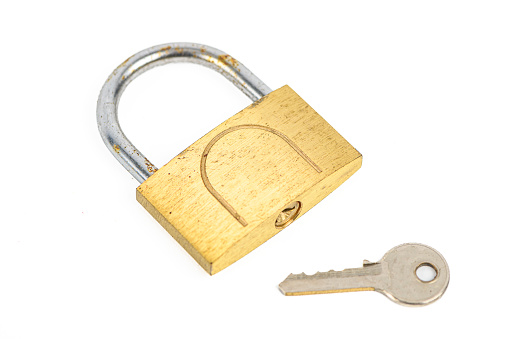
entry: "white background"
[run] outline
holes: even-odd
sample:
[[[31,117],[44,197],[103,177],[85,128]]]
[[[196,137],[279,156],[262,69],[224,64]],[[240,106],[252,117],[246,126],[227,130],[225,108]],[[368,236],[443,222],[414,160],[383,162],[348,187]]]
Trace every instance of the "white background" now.
[[[359,1],[353,2],[241,1],[88,2],[4,2],[0,13],[1,51],[1,159],[2,195],[0,225],[0,338],[204,338],[375,337],[507,337],[508,303],[508,219],[509,5],[503,1]],[[273,89],[288,84],[365,156],[362,168],[341,187],[287,229],[227,269],[210,278],[135,200],[136,182],[109,153],[98,134],[95,117],[96,101],[105,79],[125,58],[152,45],[181,41],[198,42],[219,48],[236,57]],[[147,72],[127,87],[120,104],[120,122],[127,135],[151,161],[160,166],[224,120],[247,106],[251,101],[217,73],[197,65],[173,64]],[[290,273],[313,272],[361,266],[363,259],[378,260],[389,249],[404,242],[420,242],[438,249],[447,260],[452,274],[449,288],[441,300],[424,308],[408,308],[397,305],[378,293],[366,292],[284,298],[276,287]]]

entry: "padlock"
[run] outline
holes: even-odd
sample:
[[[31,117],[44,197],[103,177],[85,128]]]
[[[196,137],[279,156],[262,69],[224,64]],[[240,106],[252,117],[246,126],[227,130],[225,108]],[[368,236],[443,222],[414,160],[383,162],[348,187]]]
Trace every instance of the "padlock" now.
[[[174,43],[152,47],[135,54],[114,70],[102,88],[97,105],[97,116],[100,133],[108,148],[121,164],[141,183],[136,192],[137,200],[189,253],[210,275],[217,273],[252,251],[305,213],[329,194],[360,168],[363,156],[288,86],[273,91],[238,61],[229,55],[212,47],[189,43]],[[182,152],[158,170],[125,136],[118,123],[117,108],[122,92],[133,79],[147,70],[171,62],[188,62],[200,64],[218,71],[254,101],[251,105],[222,123]]]

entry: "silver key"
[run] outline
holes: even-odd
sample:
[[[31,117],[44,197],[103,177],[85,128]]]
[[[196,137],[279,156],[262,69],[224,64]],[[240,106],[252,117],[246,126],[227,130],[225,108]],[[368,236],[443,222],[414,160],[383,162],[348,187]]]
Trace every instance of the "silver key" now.
[[[387,252],[381,260],[377,262],[364,261],[362,268],[347,269],[340,271],[319,272],[313,275],[299,274],[291,274],[278,286],[283,294],[289,296],[360,291],[376,291],[381,293],[398,304],[409,306],[422,306],[427,305],[439,299],[447,288],[450,276],[448,266],[444,258],[439,252],[428,246],[415,243],[408,243],[396,247]],[[418,277],[417,270],[424,266],[431,267],[436,275],[430,281],[425,281]]]

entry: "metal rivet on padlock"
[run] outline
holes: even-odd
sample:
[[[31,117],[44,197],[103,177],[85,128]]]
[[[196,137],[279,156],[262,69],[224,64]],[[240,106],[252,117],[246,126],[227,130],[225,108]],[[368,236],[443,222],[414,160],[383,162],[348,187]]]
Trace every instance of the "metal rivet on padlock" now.
[[[137,189],[137,199],[164,228],[182,245],[209,274],[217,273],[253,250],[306,212],[330,193],[361,167],[362,155],[354,148],[288,86],[273,91],[239,62],[224,52],[207,46],[189,43],[175,43],[152,47],[130,57],[112,73],[102,88],[97,105],[97,119],[102,138],[114,156],[141,184]],[[189,62],[203,65],[221,73],[255,102],[215,128],[158,170],[125,136],[118,123],[117,109],[121,93],[133,79],[147,70],[171,62]]]

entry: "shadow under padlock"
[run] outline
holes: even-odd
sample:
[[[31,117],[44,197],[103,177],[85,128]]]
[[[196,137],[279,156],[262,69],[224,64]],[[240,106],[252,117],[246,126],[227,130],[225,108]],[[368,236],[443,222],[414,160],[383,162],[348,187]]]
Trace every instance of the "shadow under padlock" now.
[[[231,80],[249,96],[259,100],[221,124],[158,170],[126,139],[116,121],[112,132],[104,128],[104,124],[115,120],[117,111],[100,100],[118,103],[121,91],[114,90],[110,99],[107,94],[113,85],[104,84],[98,104],[98,117],[101,134],[114,155],[141,183],[137,190],[137,199],[154,217],[195,259],[210,274],[214,274],[236,261],[260,245],[307,211],[341,184],[361,166],[362,156],[304,101],[288,86],[272,91],[237,61],[222,52],[206,46],[191,44],[170,44],[142,51],[126,61],[112,76],[114,80],[135,73],[137,68],[129,73],[129,67],[137,66],[142,73],[146,68],[142,61],[149,63],[161,58],[156,64],[166,63],[170,60],[197,62],[217,70]],[[247,84],[247,80],[258,85],[255,90]],[[118,86],[126,86],[129,80],[124,85],[119,79]]]

